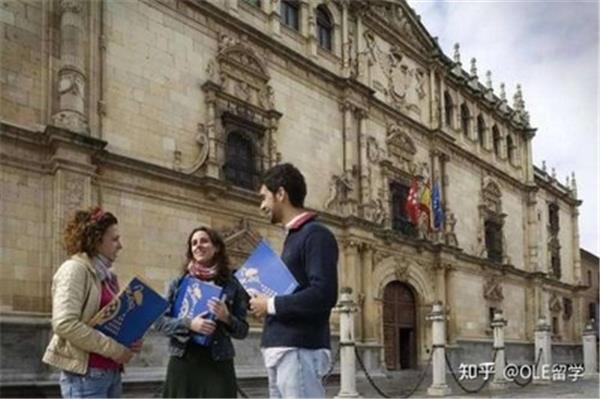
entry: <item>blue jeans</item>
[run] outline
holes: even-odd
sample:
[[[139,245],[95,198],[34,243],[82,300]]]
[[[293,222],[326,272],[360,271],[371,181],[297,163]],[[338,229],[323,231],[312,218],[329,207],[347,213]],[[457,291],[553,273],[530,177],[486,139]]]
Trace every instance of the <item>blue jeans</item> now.
[[[325,390],[320,379],[328,372],[330,361],[322,350],[314,350],[297,348],[288,351],[279,361],[274,367],[267,368],[269,385],[269,394],[270,398],[325,398]]]
[[[122,393],[121,371],[117,369],[105,369],[89,368],[85,375],[81,375],[65,371],[61,371],[59,382],[61,390],[61,394],[63,398],[120,398]]]

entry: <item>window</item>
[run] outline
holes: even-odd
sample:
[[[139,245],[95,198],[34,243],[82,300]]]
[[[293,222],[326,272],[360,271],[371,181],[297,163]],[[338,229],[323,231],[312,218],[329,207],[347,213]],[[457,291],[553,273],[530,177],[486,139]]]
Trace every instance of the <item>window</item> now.
[[[549,231],[551,235],[555,235],[558,234],[559,228],[559,208],[557,204],[555,203],[551,203],[548,205],[549,227]]]
[[[481,147],[485,147],[485,135],[486,127],[485,122],[482,115],[479,115],[477,119],[477,134],[479,143]]]
[[[561,264],[560,259],[559,248],[552,248],[551,251],[551,272],[554,277],[558,279],[561,277]]]
[[[514,162],[514,154],[515,146],[512,137],[509,135],[507,135],[506,140],[506,145],[508,158],[510,162]]]
[[[392,217],[392,229],[409,236],[417,236],[417,231],[408,218],[406,211],[406,204],[409,191],[409,187],[397,182],[392,182],[390,185],[391,211]]]
[[[559,330],[558,319],[557,317],[552,317],[552,333],[553,335],[557,335],[559,334]]]
[[[494,320],[494,316],[497,309],[495,308],[497,307],[489,307],[488,310],[488,316],[489,324],[491,324]]]
[[[492,129],[493,147],[495,155],[499,157],[500,155],[500,143],[501,139],[498,127],[495,124]]]
[[[280,10],[281,17],[281,22],[285,25],[299,32],[299,5],[298,1],[288,0],[282,0]]]
[[[224,169],[226,180],[237,186],[252,190],[257,189],[258,179],[258,174],[255,165],[255,160],[252,141],[240,132],[234,131],[227,136],[226,153],[226,161]]]
[[[571,299],[567,298],[563,298],[563,319],[569,321],[573,313],[573,303]]]
[[[502,228],[500,224],[496,222],[487,220],[485,223],[485,243],[487,252],[487,256],[488,260],[499,263],[501,263],[503,254],[502,253],[503,244],[502,241]]]
[[[448,127],[452,128],[453,126],[452,122],[454,117],[453,113],[454,111],[454,106],[452,98],[450,94],[446,91],[445,93],[444,91],[444,108],[445,122]]]
[[[464,102],[461,106],[461,116],[462,130],[463,134],[465,137],[469,137],[471,115],[469,109],[465,103]]]
[[[318,42],[321,47],[329,51],[333,50],[332,49],[332,38],[333,26],[331,18],[328,11],[325,6],[321,5],[316,8],[317,35]]]
[[[244,0],[245,2],[254,6],[260,8],[261,4],[260,0]]]

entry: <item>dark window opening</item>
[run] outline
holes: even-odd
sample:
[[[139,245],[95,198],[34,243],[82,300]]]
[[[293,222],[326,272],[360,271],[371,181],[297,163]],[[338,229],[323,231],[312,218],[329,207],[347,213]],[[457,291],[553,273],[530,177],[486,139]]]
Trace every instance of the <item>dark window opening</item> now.
[[[470,112],[466,104],[463,103],[461,106],[461,115],[462,131],[464,136],[469,137],[470,126],[470,122],[471,118]]]
[[[502,241],[502,227],[499,223],[492,221],[485,221],[485,243],[487,252],[487,256],[488,260],[499,263],[501,263],[503,254],[502,251],[503,244]]]
[[[299,32],[299,4],[297,1],[287,0],[281,0],[280,12],[281,16],[280,17],[283,24]]]
[[[559,208],[557,204],[553,203],[552,203],[548,205],[549,223],[550,234],[552,235],[556,235],[558,233],[559,229]]]
[[[390,185],[391,211],[392,217],[392,229],[400,232],[406,235],[415,237],[417,235],[417,231],[413,224],[409,220],[406,211],[406,204],[409,191],[409,187],[397,182],[392,182]]]
[[[499,131],[496,125],[494,125],[492,129],[493,146],[494,152],[496,156],[500,156],[500,149],[501,143],[500,145],[501,137]]]
[[[227,138],[226,151],[226,163],[224,169],[226,180],[237,186],[252,190],[256,190],[258,185],[259,175],[256,167],[256,163],[252,141],[239,132],[234,131],[229,134]]]
[[[319,5],[316,10],[317,32],[317,36],[319,45],[326,50],[331,51],[332,49],[332,41],[333,25],[330,17],[328,12],[324,6],[322,5]]]
[[[450,94],[446,91],[445,93],[444,91],[444,103],[445,110],[444,108],[445,121],[446,125],[452,129],[453,125],[452,121],[454,117],[454,106],[452,98]]]
[[[484,147],[485,143],[485,135],[486,127],[485,122],[482,116],[480,114],[477,119],[477,129],[478,139],[480,146]]]

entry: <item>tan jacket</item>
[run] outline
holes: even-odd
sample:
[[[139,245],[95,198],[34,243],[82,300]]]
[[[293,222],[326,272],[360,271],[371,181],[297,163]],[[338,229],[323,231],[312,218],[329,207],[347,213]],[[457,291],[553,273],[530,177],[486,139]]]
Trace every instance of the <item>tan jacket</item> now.
[[[84,252],[71,257],[61,265],[53,278],[52,289],[52,326],[54,333],[43,357],[44,362],[60,369],[80,374],[86,374],[88,367],[89,353],[93,352],[112,359],[118,358],[126,354],[127,348],[97,330],[90,327],[86,323],[99,311],[101,292],[101,282],[89,257]]]

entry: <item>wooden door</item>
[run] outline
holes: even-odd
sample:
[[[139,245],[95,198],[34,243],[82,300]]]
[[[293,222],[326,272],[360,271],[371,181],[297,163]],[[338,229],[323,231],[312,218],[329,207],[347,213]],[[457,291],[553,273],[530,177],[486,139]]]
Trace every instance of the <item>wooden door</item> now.
[[[416,308],[413,292],[409,286],[398,281],[392,281],[384,288],[383,311],[384,343],[385,362],[386,366],[389,370],[395,370],[413,368],[416,360],[416,335],[415,312]]]

